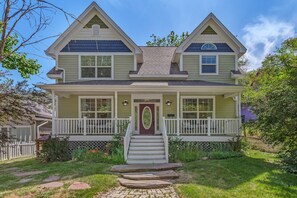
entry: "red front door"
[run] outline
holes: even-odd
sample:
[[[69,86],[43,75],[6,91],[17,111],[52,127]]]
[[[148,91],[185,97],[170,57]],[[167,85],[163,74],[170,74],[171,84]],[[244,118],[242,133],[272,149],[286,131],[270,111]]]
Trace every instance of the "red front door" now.
[[[154,109],[155,105],[153,104],[140,104],[139,107],[140,111],[139,112],[139,124],[140,134],[143,135],[150,135],[154,134],[155,128],[155,113]]]

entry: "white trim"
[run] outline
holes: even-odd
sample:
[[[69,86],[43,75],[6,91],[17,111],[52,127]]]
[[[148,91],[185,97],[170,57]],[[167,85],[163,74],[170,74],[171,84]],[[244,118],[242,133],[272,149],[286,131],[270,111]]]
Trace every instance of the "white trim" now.
[[[161,75],[143,75],[133,74],[129,74],[129,78],[137,80],[144,80],[142,79],[151,80],[184,80],[188,78],[188,74],[183,74],[179,75],[175,74]]]
[[[134,55],[133,53],[129,52],[59,52],[58,55],[91,55],[89,56],[94,55],[112,55],[110,54],[115,55]]]
[[[135,54],[134,57],[134,71],[137,71],[137,58]]]
[[[197,105],[199,105],[199,99],[213,99],[213,111],[208,111],[213,113],[213,118],[216,118],[216,97],[214,96],[182,96],[180,97],[181,99],[181,104],[180,108],[181,118],[183,118],[183,99],[197,99]],[[199,110],[198,108],[196,112],[197,114],[198,116],[199,114]],[[205,112],[207,111],[203,111],[201,112]],[[199,119],[199,115],[197,118]]]
[[[184,55],[236,55],[236,53],[232,52],[183,52]]]
[[[114,97],[112,96],[78,96],[78,109],[79,115],[76,117],[81,118],[81,99],[111,99],[111,118],[114,118],[114,105],[113,101]],[[97,100],[95,100],[95,108],[97,108]],[[95,112],[95,117],[97,117],[97,109]]]
[[[233,141],[231,140],[235,137],[233,136],[181,136],[183,135],[179,136],[179,138],[182,140],[180,141],[190,142],[194,141],[195,142],[228,142]]]
[[[135,52],[136,54],[140,54],[143,52],[142,51],[139,46],[137,46],[131,38],[114,22],[101,8],[97,3],[93,1],[84,11],[64,32],[60,35],[58,39],[56,39],[54,43],[45,51],[47,55],[54,57],[53,55],[56,53],[56,46],[60,44],[63,40],[69,40],[68,38],[76,27],[82,24],[79,22],[88,15],[93,8],[94,8],[101,14],[103,19],[107,21],[115,30],[117,32],[123,37],[125,41],[127,41],[133,48],[134,46]]]
[[[69,137],[69,141],[112,141],[113,137],[114,136],[106,135],[85,135],[87,136],[81,135],[69,135],[71,136],[67,136]],[[61,137],[67,137],[65,136],[58,136]]]
[[[180,56],[180,68],[179,66],[181,72],[182,70],[183,72],[183,55],[185,54],[181,53]]]
[[[201,50],[207,50],[212,51],[217,50],[217,46],[213,43],[207,42],[208,43],[204,43],[201,47]],[[203,49],[204,46],[207,45],[210,44],[214,46],[216,48],[214,49]]]
[[[78,79],[81,80],[113,80],[114,78],[114,55],[112,54],[104,54],[98,53],[95,55],[96,54],[88,55],[90,54],[81,55],[77,56],[79,57],[78,66]],[[106,67],[111,68],[111,77],[109,78],[98,78],[100,77],[91,78],[81,77],[81,57],[83,56],[94,56],[95,58],[95,66],[83,66],[86,67],[94,67],[95,69],[95,76],[97,76],[97,71],[98,67],[101,68],[99,67],[101,66],[97,66],[97,56],[110,56],[111,58],[111,66],[103,66]]]
[[[217,54],[211,54],[207,53],[209,54],[204,54],[200,55],[199,60],[200,61],[199,66],[199,75],[219,75],[219,55]],[[202,73],[202,56],[216,56],[216,73]],[[206,65],[208,64],[203,64]]]

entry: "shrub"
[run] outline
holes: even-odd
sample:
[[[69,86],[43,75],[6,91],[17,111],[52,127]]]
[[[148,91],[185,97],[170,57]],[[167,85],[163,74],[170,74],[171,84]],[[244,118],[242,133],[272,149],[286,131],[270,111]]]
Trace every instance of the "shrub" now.
[[[202,159],[204,157],[207,155],[205,152],[199,151],[188,150],[184,150],[182,151],[178,151],[177,154],[176,160],[180,161],[181,162],[189,162]]]
[[[70,159],[71,158],[69,153],[68,150],[68,138],[53,137],[44,142],[41,152],[39,157],[41,161],[46,162],[62,161],[66,161]]]
[[[292,173],[297,174],[297,149],[293,150],[289,150],[285,151],[284,152],[280,154],[280,156],[282,159],[283,168],[287,171]]]
[[[232,158],[241,157],[244,155],[240,152],[234,151],[213,151],[208,153],[208,158],[213,159],[225,159]]]

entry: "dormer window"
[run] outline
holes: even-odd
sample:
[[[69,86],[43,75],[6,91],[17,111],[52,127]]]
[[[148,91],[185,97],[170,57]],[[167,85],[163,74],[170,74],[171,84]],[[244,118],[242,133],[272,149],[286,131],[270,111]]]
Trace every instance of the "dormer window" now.
[[[202,45],[201,48],[202,51],[213,51],[217,50],[217,48],[215,44],[211,43],[206,43]]]

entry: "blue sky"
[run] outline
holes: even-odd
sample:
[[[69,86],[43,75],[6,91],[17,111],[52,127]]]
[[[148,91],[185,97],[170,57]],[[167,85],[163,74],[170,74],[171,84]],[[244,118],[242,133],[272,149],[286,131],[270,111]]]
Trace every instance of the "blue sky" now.
[[[296,36],[297,12],[297,0],[288,0],[284,1],[274,0],[246,0],[244,1],[234,0],[152,0],[97,0],[97,2],[105,11],[134,41],[137,45],[145,45],[153,33],[160,36],[165,36],[172,30],[179,34],[184,31],[190,32],[212,11],[230,31],[247,47],[248,51],[246,56],[249,61],[249,68],[251,69],[259,67],[264,57],[275,50],[284,39],[291,37]],[[30,84],[43,83],[53,83],[53,80],[47,79],[46,74],[55,64],[53,60],[45,55],[44,51],[53,43],[55,39],[49,39],[34,46],[21,50],[29,53],[30,57],[38,60],[42,66],[40,74],[32,76],[29,80]],[[73,14],[78,17],[93,0],[52,0],[51,2]],[[61,34],[69,25],[66,19],[61,13],[57,12],[53,17],[50,26],[37,37],[45,37],[51,35]],[[16,80],[22,80],[17,72],[12,72],[12,78]],[[20,31],[27,31],[24,23],[18,27]]]

